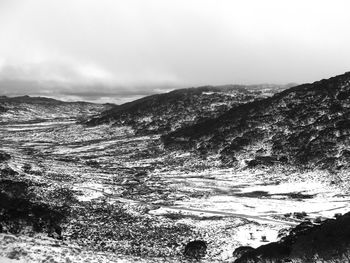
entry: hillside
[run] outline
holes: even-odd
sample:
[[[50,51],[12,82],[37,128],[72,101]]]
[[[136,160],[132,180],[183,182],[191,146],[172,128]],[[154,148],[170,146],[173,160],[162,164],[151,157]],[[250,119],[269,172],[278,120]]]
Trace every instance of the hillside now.
[[[207,243],[206,256],[200,262],[232,262],[237,259],[236,250],[247,246],[258,249],[250,254],[252,258],[277,246],[277,252],[289,245],[303,247],[301,236],[309,227],[350,211],[348,172],[334,173],[321,169],[300,170],[293,166],[267,169],[255,169],[254,165],[275,163],[277,158],[281,162],[291,162],[287,151],[279,155],[252,148],[274,150],[271,145],[277,128],[291,136],[296,129],[293,125],[281,127],[283,119],[280,115],[289,113],[289,104],[297,103],[302,109],[295,107],[295,117],[286,117],[290,122],[304,120],[304,115],[319,111],[330,118],[318,122],[331,128],[335,114],[330,114],[325,105],[329,104],[328,80],[324,84],[310,84],[284,91],[271,97],[269,88],[257,87],[248,91],[231,86],[181,90],[164,95],[156,95],[116,107],[112,111],[123,108],[129,113],[136,108],[134,116],[140,116],[144,113],[160,121],[160,116],[184,125],[180,117],[190,112],[195,116],[221,95],[233,94],[232,99],[242,98],[233,109],[208,122],[204,120],[181,137],[163,138],[168,150],[159,138],[159,134],[136,134],[128,125],[102,125],[90,126],[82,124],[81,118],[91,118],[111,106],[77,102],[68,103],[44,98],[21,97],[17,98],[1,98],[1,104],[8,110],[0,115],[0,260],[17,259],[26,262],[133,262],[185,262],[184,251],[195,239]],[[236,129],[248,138],[268,143],[257,148],[251,141],[239,151],[224,151],[226,136],[219,137],[221,131],[227,136]],[[336,100],[340,100],[337,117],[345,110],[347,97],[346,88],[335,92]],[[223,162],[233,164],[246,160],[253,169],[239,169],[221,164],[219,156]],[[137,132],[159,132],[140,125],[137,118],[134,126]],[[348,84],[346,76],[333,79],[334,86],[338,87],[342,83]],[[304,102],[305,92],[317,101],[316,105]],[[348,244],[346,237],[340,235],[343,241],[333,244]],[[321,232],[316,238],[325,238],[329,232]],[[313,247],[318,248],[324,246],[323,242],[316,242]],[[298,241],[287,236],[297,232]],[[242,101],[252,94],[252,98],[245,105]],[[296,229],[290,229],[305,221],[309,222]],[[267,135],[263,138],[258,131],[264,129]],[[188,127],[175,133],[189,131]],[[174,148],[188,151],[170,151]],[[266,249],[260,247],[272,242]],[[233,125],[241,125],[241,131]],[[303,250],[292,250],[305,254]],[[281,256],[289,257],[289,252]],[[311,240],[314,236],[309,231]],[[181,95],[187,92],[191,95]]]
[[[109,109],[112,105],[104,105],[85,102],[68,102],[57,100],[51,98],[26,96],[12,97],[0,96],[0,123],[26,122],[49,121],[54,121],[59,119],[68,118],[76,119],[77,118],[85,118],[89,116],[97,114],[104,110]]]
[[[325,80],[318,81],[311,84],[306,84],[291,88],[266,99],[258,100],[235,107],[217,118],[213,118],[201,123],[169,133],[162,138],[165,146],[174,149],[194,149],[205,155],[219,153],[222,161],[231,164],[244,163],[251,167],[259,165],[269,166],[278,163],[286,163],[314,167],[338,169],[349,167],[350,152],[349,148],[350,116],[350,72]]]
[[[37,104],[49,104],[54,105],[65,104],[70,103],[50,98],[42,97],[33,97],[26,95],[24,96],[10,97],[4,96],[0,96],[0,103],[18,103]]]
[[[121,125],[130,126],[138,133],[160,133],[172,131],[182,127],[189,126],[195,123],[201,122],[209,118],[216,117],[227,111],[232,107],[258,99],[259,100],[269,96],[289,86],[265,85],[254,85],[250,86],[232,85],[226,85],[224,86],[206,86],[197,88],[179,89],[168,93],[152,95],[115,107],[88,121],[87,124],[92,125],[97,125],[105,123],[112,123],[116,125]]]
[[[271,263],[278,262],[349,262],[350,252],[350,241],[349,237],[350,233],[350,213],[346,214],[335,219],[329,219],[319,225],[313,225],[307,222],[302,223],[293,229],[278,242],[273,242],[259,247],[255,249],[246,248],[247,252],[242,255],[234,262],[238,263],[259,262],[263,263],[267,262]]]

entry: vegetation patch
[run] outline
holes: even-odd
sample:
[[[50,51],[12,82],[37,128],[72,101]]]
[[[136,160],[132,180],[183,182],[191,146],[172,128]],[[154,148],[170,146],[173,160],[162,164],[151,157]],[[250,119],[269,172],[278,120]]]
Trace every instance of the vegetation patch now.
[[[18,234],[29,228],[29,231],[34,232],[45,232],[51,235],[54,232],[60,232],[56,235],[61,236],[61,225],[65,220],[69,214],[69,207],[65,206],[52,206],[46,203],[36,201],[36,196],[30,189],[33,185],[33,184],[23,181],[1,180],[0,185],[0,222],[2,231],[14,234]]]

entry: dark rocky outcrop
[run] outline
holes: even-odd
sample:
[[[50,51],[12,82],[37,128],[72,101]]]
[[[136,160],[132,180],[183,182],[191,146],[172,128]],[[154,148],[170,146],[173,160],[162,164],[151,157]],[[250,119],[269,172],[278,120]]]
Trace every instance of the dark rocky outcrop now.
[[[11,176],[15,176],[18,175],[18,172],[17,172],[11,168],[10,167],[6,167],[2,169],[0,169],[0,173],[1,177]]]
[[[184,254],[186,257],[195,259],[199,260],[201,258],[205,256],[207,248],[207,244],[205,241],[201,240],[196,240],[189,242],[185,247]]]
[[[254,248],[253,248],[249,246],[242,246],[237,248],[236,248],[233,253],[232,256],[236,259],[242,257],[242,255],[246,254],[252,251],[254,251]]]
[[[290,231],[289,234],[282,238],[279,242],[275,242],[261,246],[255,249],[242,254],[234,263],[242,263],[259,262],[263,263],[286,262],[349,262],[350,256],[350,212],[342,216],[339,216],[335,219],[329,219],[318,225],[313,225],[310,223],[302,223]]]
[[[165,146],[170,149],[194,149],[202,153],[219,153],[222,159],[238,161],[251,161],[253,156],[253,162],[247,163],[253,166],[264,164],[271,165],[282,162],[295,165],[337,169],[350,166],[348,150],[350,143],[350,96],[350,72],[335,77],[310,84],[306,84],[291,88],[266,99],[251,102],[235,107],[218,117],[185,128],[179,129],[162,137]],[[264,153],[270,153],[264,157]]]
[[[30,189],[36,185],[29,181],[18,181],[6,179],[2,179],[0,182],[0,220],[3,232],[6,232],[16,234],[20,233],[29,227],[33,232],[45,232],[51,235],[52,231],[55,231],[57,237],[61,236],[62,229],[60,228],[60,224],[65,220],[69,213],[69,208],[65,206],[56,207],[45,203],[40,202],[37,200],[35,195]]]

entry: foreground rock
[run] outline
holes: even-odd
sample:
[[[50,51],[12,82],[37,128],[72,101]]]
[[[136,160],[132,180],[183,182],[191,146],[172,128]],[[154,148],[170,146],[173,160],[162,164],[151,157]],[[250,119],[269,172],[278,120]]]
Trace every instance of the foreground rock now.
[[[206,253],[207,247],[207,243],[204,241],[200,240],[196,240],[188,243],[185,248],[184,254],[186,257],[199,260],[199,259],[204,257]]]
[[[241,246],[234,250],[234,251],[232,255],[235,259],[237,259],[241,257],[245,254],[249,252],[254,251],[254,248],[253,248],[249,246]]]
[[[288,262],[349,262],[350,258],[350,213],[348,213],[335,219],[328,220],[319,225],[312,225],[303,223],[295,228],[286,236],[278,242],[274,242],[243,253],[234,263],[244,263],[257,262],[261,263]]]

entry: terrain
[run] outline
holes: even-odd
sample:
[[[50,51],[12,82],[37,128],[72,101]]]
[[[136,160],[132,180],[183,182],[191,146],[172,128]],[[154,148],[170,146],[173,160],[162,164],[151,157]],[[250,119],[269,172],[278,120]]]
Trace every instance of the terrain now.
[[[179,89],[167,93],[151,95],[113,108],[102,113],[86,122],[88,125],[105,124],[123,125],[130,126],[138,133],[143,134],[162,133],[176,130],[176,129],[189,126],[193,124],[202,122],[209,118],[217,117],[234,106],[249,102],[266,98],[295,84],[279,85],[263,84],[265,85],[254,85],[248,86],[240,85],[206,86],[195,88]]]
[[[24,96],[14,97],[0,96],[0,111],[1,115],[0,120],[0,124],[15,123],[23,123],[27,122],[29,123],[34,122],[47,121],[51,122],[58,121],[75,121],[78,119],[83,119],[94,114],[97,114],[103,111],[111,108],[114,104],[104,104],[104,105],[85,102],[66,102],[44,97],[36,97]]]
[[[298,123],[316,114],[324,116],[316,122],[331,128],[341,119],[346,117],[347,98],[337,97],[348,89],[348,73],[332,79],[291,88],[281,92],[267,92],[265,87],[242,91],[237,86],[183,90],[165,95],[156,95],[120,106],[53,101],[47,104],[45,98],[22,97],[18,99],[6,98],[0,104],[4,109],[0,114],[0,261],[9,262],[167,262],[192,261],[183,256],[185,245],[194,240],[204,240],[207,244],[207,250],[202,262],[249,262],[260,253],[250,250],[250,254],[239,259],[233,251],[242,246],[258,247],[281,242],[299,246],[306,243],[290,242],[289,236],[302,235],[300,224],[308,223],[306,229],[328,229],[327,222],[342,222],[349,217],[338,217],[349,211],[349,180],[347,166],[338,167],[340,156],[336,155],[337,161],[326,166],[321,162],[324,152],[305,162],[299,161],[293,151],[286,146],[284,155],[272,151],[275,136],[284,131],[290,137],[304,138]],[[231,144],[235,140],[257,130],[256,135],[249,135],[256,141],[247,143],[237,151]],[[333,147],[339,150],[348,147],[347,140],[340,136]],[[338,100],[342,108],[332,115],[327,107]],[[286,121],[291,109],[299,110],[296,116],[283,126],[281,118]],[[216,104],[220,99],[224,106],[222,111],[208,105]],[[320,133],[318,143],[333,139]],[[289,259],[290,253],[272,260]],[[184,121],[187,115],[195,118],[188,122]],[[268,135],[258,133],[264,128]],[[300,255],[293,254],[296,261],[300,259]],[[219,94],[222,90],[231,96]],[[154,122],[143,121],[146,117]],[[318,232],[319,238],[326,234]],[[326,154],[330,154],[325,143]],[[329,123],[324,120],[329,115]],[[169,124],[170,128],[161,128]]]
[[[347,262],[350,260],[349,255],[350,242],[349,238],[350,230],[349,226],[350,220],[350,212],[342,216],[338,216],[337,219],[330,219],[325,221],[321,224],[314,226],[307,222],[301,224],[293,229],[286,235],[281,237],[280,241],[261,246],[255,249],[248,247],[241,248],[241,254],[235,262],[237,263],[242,262]]]
[[[233,108],[217,118],[213,118],[204,122],[180,129],[162,137],[166,147],[182,147],[186,149],[194,149],[207,155],[219,154],[223,161],[234,163],[246,162],[249,166],[266,165],[273,165],[277,163],[326,169],[339,170],[349,168],[349,152],[348,148],[350,127],[349,123],[350,105],[350,72],[326,80],[322,80],[311,84],[301,85],[281,92],[269,98],[244,104]]]

